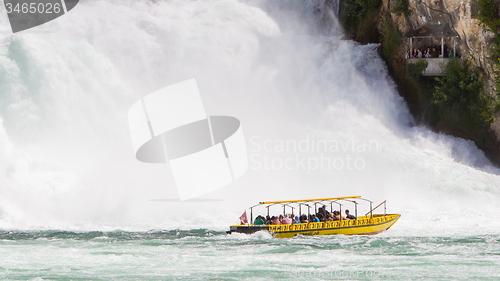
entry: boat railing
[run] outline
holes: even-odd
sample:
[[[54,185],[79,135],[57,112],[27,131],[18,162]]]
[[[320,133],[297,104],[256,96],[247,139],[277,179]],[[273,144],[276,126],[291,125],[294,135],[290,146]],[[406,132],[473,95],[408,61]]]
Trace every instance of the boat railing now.
[[[370,216],[363,216],[358,218],[358,219],[337,221],[323,222],[318,222],[304,223],[285,225],[269,225],[269,231],[274,232],[291,231],[312,230],[316,229],[333,228],[344,227],[373,225],[371,224],[383,223],[394,218],[395,215],[389,215],[377,214],[370,218]]]
[[[369,212],[364,215],[367,216],[368,216],[369,213],[372,218],[373,216],[373,211],[382,205],[384,205],[384,216],[386,212],[385,209],[386,211],[386,200],[385,200],[374,208],[369,211]]]

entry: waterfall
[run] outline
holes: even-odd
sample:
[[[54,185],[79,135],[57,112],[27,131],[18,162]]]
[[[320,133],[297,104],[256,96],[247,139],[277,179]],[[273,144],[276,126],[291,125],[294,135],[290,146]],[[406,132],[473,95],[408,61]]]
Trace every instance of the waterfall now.
[[[222,228],[235,221],[245,208],[260,201],[358,195],[380,202],[387,199],[389,211],[442,212],[456,213],[465,206],[495,209],[499,196],[497,171],[471,141],[434,133],[424,126],[414,126],[406,104],[399,95],[375,46],[343,40],[337,21],[340,1],[133,1],[83,1],[65,16],[29,31],[11,34],[6,27],[0,37],[0,228],[196,228],[202,225],[212,228]],[[170,168],[165,165],[148,165],[135,160],[128,130],[127,113],[131,105],[142,97],[160,88],[191,78],[196,78],[207,114],[234,116],[241,121],[249,153],[249,169],[241,178],[226,187],[202,197],[205,201],[180,203]],[[8,26],[7,16],[1,14],[0,28]]]

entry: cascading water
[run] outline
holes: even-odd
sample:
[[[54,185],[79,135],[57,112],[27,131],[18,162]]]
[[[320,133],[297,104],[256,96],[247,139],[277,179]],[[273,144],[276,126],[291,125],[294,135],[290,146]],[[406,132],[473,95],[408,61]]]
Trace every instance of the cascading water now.
[[[305,198],[351,195],[360,195],[380,201],[388,199],[390,211],[407,212],[408,223],[428,211],[449,212],[450,216],[465,208],[479,216],[487,210],[497,210],[499,178],[482,153],[469,141],[433,133],[422,126],[412,126],[412,119],[403,100],[399,97],[382,61],[377,54],[377,45],[362,46],[355,42],[343,40],[333,10],[322,1],[291,2],[287,1],[219,1],[212,3],[201,1],[89,1],[81,2],[69,15],[26,32],[9,34],[6,14],[1,14],[0,75],[0,178],[0,226],[4,228],[138,229],[203,227],[222,229],[235,222],[244,208],[262,200]],[[127,123],[127,109],[139,98],[157,89],[190,78],[197,78],[207,113],[234,116],[242,121],[249,152],[250,168],[240,180],[202,198],[225,200],[196,203],[153,200],[178,198],[169,166],[146,164],[136,161],[132,152]]]

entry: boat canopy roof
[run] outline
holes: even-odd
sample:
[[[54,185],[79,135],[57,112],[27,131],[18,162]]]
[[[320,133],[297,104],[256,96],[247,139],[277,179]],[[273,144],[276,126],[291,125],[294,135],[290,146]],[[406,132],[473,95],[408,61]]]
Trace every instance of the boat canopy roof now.
[[[265,205],[268,211],[269,216],[269,208],[275,205],[281,205],[283,208],[283,215],[285,215],[285,208],[288,207],[294,209],[298,206],[300,211],[301,206],[303,205],[310,208],[314,205],[315,209],[317,204],[323,204],[327,202],[330,203],[330,207],[333,211],[333,204],[338,204],[341,211],[343,204],[337,201],[347,201],[355,204],[356,211],[355,212],[357,218],[357,207],[358,203],[353,199],[362,200],[370,203],[370,210],[369,214],[372,214],[372,211],[377,208],[383,204],[385,205],[386,200],[376,207],[372,208],[373,201],[363,198],[360,196],[347,196],[343,197],[335,197],[327,198],[307,199],[291,200],[275,201],[269,201],[261,202],[249,208],[251,212],[250,216],[251,221],[253,221],[253,215],[252,211],[254,207]],[[385,215],[385,208],[384,213]]]
[[[268,204],[270,205],[275,204],[281,204],[298,203],[298,204],[310,202],[317,202],[334,201],[350,199],[359,199],[367,201],[369,201],[369,200],[361,198],[361,196],[347,196],[343,197],[336,197],[328,198],[308,199],[293,200],[275,201],[271,201],[259,202],[259,204],[254,206],[254,207],[259,205]]]

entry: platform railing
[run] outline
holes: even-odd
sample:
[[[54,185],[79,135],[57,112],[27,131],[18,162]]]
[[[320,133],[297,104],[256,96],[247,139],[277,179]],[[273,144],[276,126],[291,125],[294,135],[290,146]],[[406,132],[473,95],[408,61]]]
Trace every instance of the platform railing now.
[[[447,65],[451,58],[409,58],[411,59],[407,59],[407,64],[411,63],[415,63],[419,61],[419,60],[423,60],[427,61],[428,64],[422,75],[425,76],[442,76],[445,74],[444,67]]]

